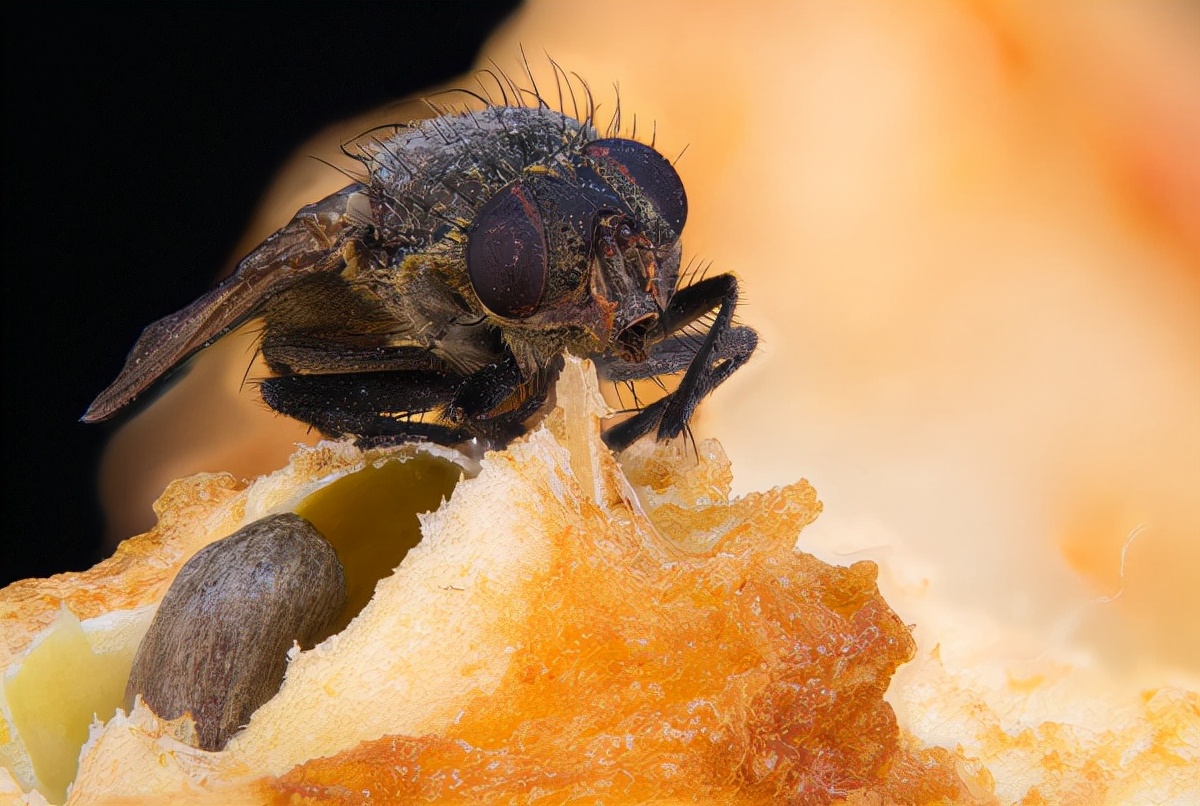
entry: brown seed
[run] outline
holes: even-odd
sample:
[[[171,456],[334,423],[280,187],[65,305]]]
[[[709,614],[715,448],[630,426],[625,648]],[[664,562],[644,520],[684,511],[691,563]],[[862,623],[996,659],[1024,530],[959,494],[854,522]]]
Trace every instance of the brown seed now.
[[[286,666],[286,655],[294,641],[310,647],[336,619],[347,598],[343,570],[329,542],[306,520],[291,513],[266,517],[204,548],[185,564],[165,596],[135,658],[125,694],[128,706],[138,694],[159,717],[174,719],[189,711],[195,721],[201,749],[218,751],[281,686]]]

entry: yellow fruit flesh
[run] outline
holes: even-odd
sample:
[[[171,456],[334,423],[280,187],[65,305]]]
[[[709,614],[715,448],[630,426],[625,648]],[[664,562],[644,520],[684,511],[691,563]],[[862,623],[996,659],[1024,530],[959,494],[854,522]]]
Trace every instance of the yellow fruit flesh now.
[[[309,520],[333,546],[343,566],[347,587],[347,605],[331,632],[339,632],[371,599],[377,582],[396,568],[410,549],[420,543],[421,533],[417,514],[435,510],[450,496],[462,473],[461,468],[447,460],[426,454],[420,454],[406,461],[391,461],[350,474],[308,496],[296,509],[297,514]]]
[[[52,802],[61,802],[65,797],[67,787],[74,778],[80,749],[88,737],[88,731],[93,719],[108,720],[121,705],[137,642],[102,653],[95,653],[78,619],[65,609],[45,636],[30,652],[16,672],[4,682],[4,693],[14,730],[24,744],[41,792]]]

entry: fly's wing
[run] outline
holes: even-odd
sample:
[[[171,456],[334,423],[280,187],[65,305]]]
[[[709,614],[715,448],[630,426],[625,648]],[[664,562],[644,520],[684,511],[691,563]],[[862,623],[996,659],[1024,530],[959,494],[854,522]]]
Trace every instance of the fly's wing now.
[[[288,224],[273,234],[242,261],[233,274],[215,288],[185,308],[146,327],[131,351],[121,372],[112,384],[96,398],[82,418],[84,422],[102,421],[109,418],[190,356],[255,315],[270,297],[306,278],[321,272],[339,272],[344,266],[338,245],[345,230],[355,224],[348,210],[351,195],[365,191],[362,185],[354,184],[322,200],[302,208]]]

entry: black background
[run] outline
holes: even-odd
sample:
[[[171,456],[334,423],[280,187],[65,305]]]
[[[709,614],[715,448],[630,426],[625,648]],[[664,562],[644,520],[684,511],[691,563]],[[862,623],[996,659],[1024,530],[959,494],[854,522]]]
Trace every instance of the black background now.
[[[0,582],[88,567],[98,559],[102,522],[94,490],[99,453],[112,427],[83,425],[77,421],[93,397],[114,378],[142,326],[189,303],[210,285],[217,270],[226,263],[263,190],[284,159],[319,128],[467,71],[484,39],[517,6],[515,2],[224,5],[220,4],[55,5],[47,3],[9,4],[4,13],[3,263],[5,520],[0,541]]]

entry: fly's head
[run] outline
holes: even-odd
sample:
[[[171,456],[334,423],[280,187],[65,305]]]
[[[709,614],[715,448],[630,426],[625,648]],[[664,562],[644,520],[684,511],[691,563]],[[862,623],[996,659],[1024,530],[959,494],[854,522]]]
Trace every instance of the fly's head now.
[[[648,145],[620,137],[594,140],[545,164],[535,165],[489,198],[478,210],[468,230],[465,254],[466,275],[478,300],[511,341],[557,333],[566,348],[582,354],[611,353],[633,363],[647,358],[647,346],[674,294],[680,266],[680,236],[688,209],[683,184],[669,161]]]

